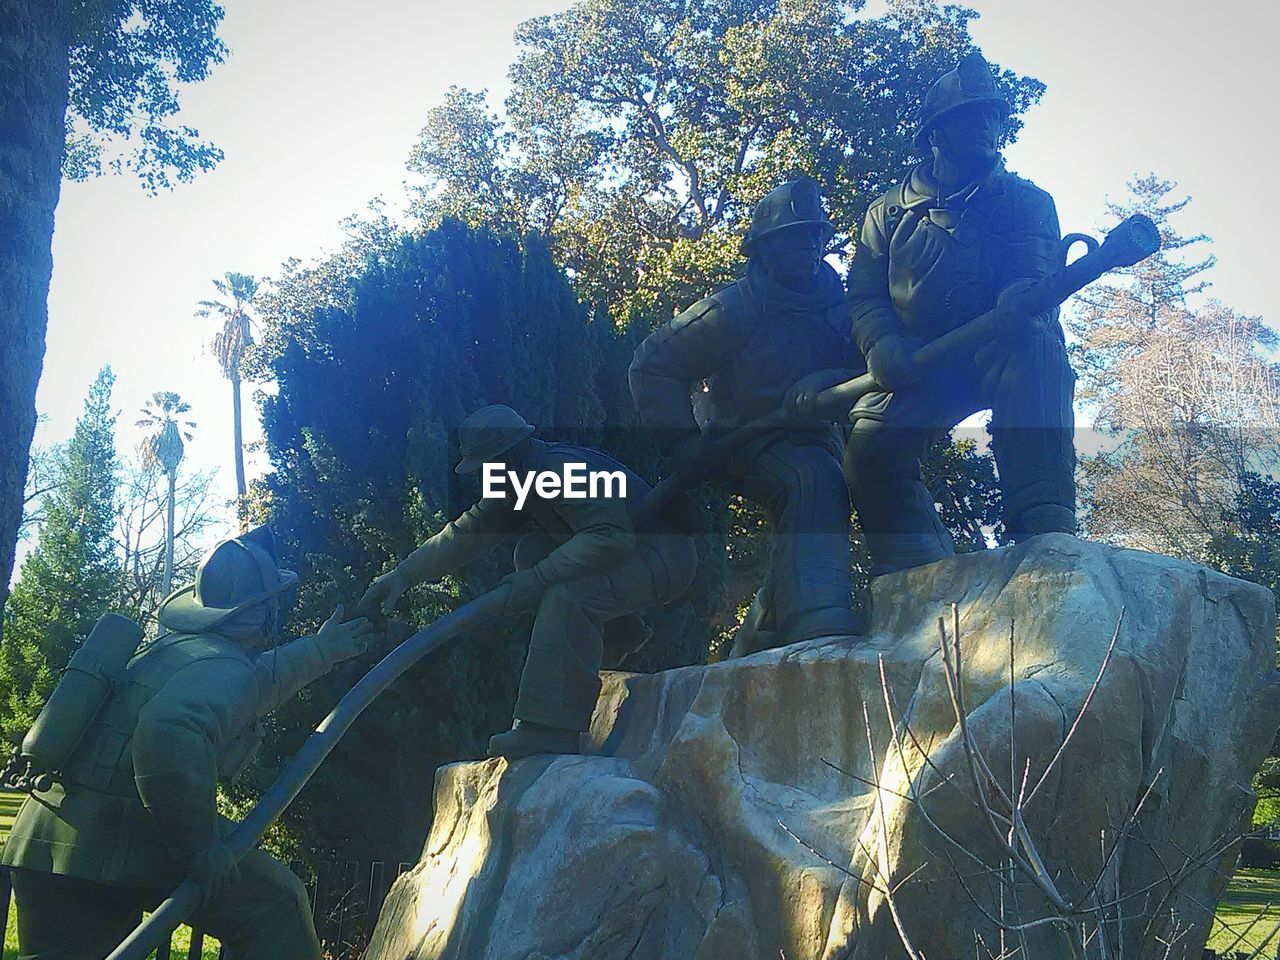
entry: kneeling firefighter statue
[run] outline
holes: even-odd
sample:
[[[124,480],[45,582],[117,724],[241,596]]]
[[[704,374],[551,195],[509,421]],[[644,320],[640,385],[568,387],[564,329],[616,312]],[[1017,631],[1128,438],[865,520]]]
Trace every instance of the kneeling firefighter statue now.
[[[629,369],[629,386],[640,417],[677,471],[697,477],[700,471],[765,509],[772,527],[770,571],[734,641],[734,655],[829,635],[857,634],[863,622],[852,606],[849,499],[840,461],[844,436],[835,416],[800,417],[753,431],[750,426],[780,408],[804,410],[821,390],[854,377],[866,369],[847,328],[844,287],[834,268],[822,258],[832,232],[816,183],[806,179],[783,183],[759,202],[741,248],[748,258],[745,276],[697,303],[651,333],[638,348]],[[710,452],[716,438],[743,431],[749,434],[731,454],[719,458]]]
[[[484,497],[371,585],[360,602],[361,611],[390,613],[407,588],[436,579],[484,555],[504,540],[514,539],[526,522],[534,527],[516,543],[507,612],[537,608],[515,710],[515,728],[490,739],[489,754],[514,759],[539,753],[570,754],[580,751],[580,734],[587,730],[601,685],[598,672],[611,652],[614,662],[645,641],[650,633],[638,616],[681,595],[696,574],[696,551],[679,507],[634,523],[631,509],[652,489],[640,476],[602,452],[572,444],[534,439],[534,428],[509,406],[490,405],[473,414],[458,428],[462,457],[457,473],[473,473],[490,463],[530,477],[575,466],[625,477],[625,497],[605,495],[602,489],[580,497],[547,494],[539,483],[522,504],[515,496]]]
[[[167,598],[158,619],[170,631],[137,651],[142,630],[124,617],[105,615],[76,655],[22,746],[27,759],[43,771],[18,815],[0,861],[12,868],[21,956],[49,960],[104,958],[175,885],[188,876],[199,882],[203,899],[190,923],[220,940],[237,960],[318,960],[321,954],[303,884],[286,867],[258,849],[236,862],[223,841],[232,826],[216,813],[216,782],[232,778],[251,756],[261,735],[256,721],[343,660],[363,652],[373,631],[364,618],[343,622],[340,607],[314,635],[276,646],[286,598],[296,585],[296,574],[278,568],[273,537],[265,527],[219,544],[204,558],[193,583]]]

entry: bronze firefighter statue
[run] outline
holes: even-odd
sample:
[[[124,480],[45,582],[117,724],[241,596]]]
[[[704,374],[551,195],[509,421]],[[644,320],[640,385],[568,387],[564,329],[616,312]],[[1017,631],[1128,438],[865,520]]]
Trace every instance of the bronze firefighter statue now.
[[[514,494],[484,497],[371,585],[361,601],[361,609],[388,614],[405,591],[417,583],[434,580],[484,555],[504,540],[515,539],[526,522],[535,528],[517,541],[508,607],[513,612],[536,606],[529,650],[520,683],[513,730],[491,739],[489,754],[513,759],[537,753],[578,753],[581,733],[587,730],[601,685],[598,674],[609,642],[617,645],[612,657],[617,660],[648,637],[639,613],[673,599],[686,589],[697,568],[693,541],[662,515],[636,526],[630,510],[651,488],[642,478],[604,453],[574,444],[542,441],[533,437],[534,428],[508,406],[492,405],[475,412],[458,429],[462,458],[456,469],[460,474],[480,471],[486,464],[530,478],[547,472],[563,474],[565,466],[583,464],[588,470],[625,476],[625,498],[601,487],[583,498],[544,494],[542,489],[531,489],[522,504]]]
[[[283,865],[258,849],[237,862],[223,841],[232,825],[216,813],[216,783],[233,777],[254,752],[261,732],[256,722],[340,661],[365,651],[372,629],[363,618],[343,623],[341,608],[314,634],[277,647],[277,631],[297,575],[278,568],[271,531],[263,527],[217,545],[203,560],[193,584],[174,593],[162,606],[158,620],[169,631],[131,656],[142,631],[125,617],[105,616],[79,653],[24,744],[24,751],[59,768],[56,777],[44,777],[20,810],[1,859],[12,870],[21,956],[50,960],[104,958],[177,883],[190,876],[200,884],[203,900],[190,922],[221,940],[232,956],[260,960],[319,960],[321,953],[303,884]],[[97,689],[97,703],[83,701]]]
[[[843,283],[822,255],[832,232],[815,182],[803,179],[778,186],[758,204],[741,250],[749,257],[745,276],[697,303],[651,333],[636,352],[629,371],[630,388],[641,419],[676,466],[706,460],[712,440],[786,405],[804,406],[819,389],[860,374],[864,366],[848,330]],[[839,463],[844,437],[835,419],[792,423],[762,432],[716,468],[717,480],[766,509],[772,528],[772,557],[765,583],[757,595],[747,628],[735,640],[735,653],[825,636],[858,633],[861,624],[852,607],[849,497]],[[697,417],[690,390],[705,379],[707,388]]]
[[[920,461],[930,445],[970,414],[990,408],[992,446],[999,473],[1006,530],[1014,540],[1052,531],[1076,532],[1072,399],[1075,387],[1056,307],[1033,315],[1009,309],[998,332],[975,349],[957,351],[926,377],[911,357],[918,349],[1003,303],[1015,303],[1018,291],[1061,267],[1059,226],[1052,197],[1031,183],[1006,171],[997,147],[1008,106],[997,91],[989,66],[980,54],[971,54],[934,84],[926,98],[916,144],[932,157],[909,170],[902,182],[870,205],[849,274],[849,303],[853,331],[879,389],[863,396],[855,406],[844,463],[852,500],[873,562],[872,575],[929,563],[955,551],[922,478]]]

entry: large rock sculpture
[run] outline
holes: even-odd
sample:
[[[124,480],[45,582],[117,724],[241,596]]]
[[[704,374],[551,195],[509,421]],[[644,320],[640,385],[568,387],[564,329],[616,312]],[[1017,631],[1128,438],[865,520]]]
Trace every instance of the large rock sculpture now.
[[[1271,592],[1182,562],[1049,534],[1011,548],[961,556],[876,580],[869,637],[813,641],[718,664],[647,675],[609,674],[592,724],[595,755],[456,764],[438,772],[432,831],[418,867],[400,879],[385,906],[368,955],[376,960],[807,960],[983,957],[1020,946],[1028,957],[1197,957],[1255,800],[1248,785],[1279,724]],[[958,604],[963,708],[957,712],[939,639],[940,615],[951,639],[951,603]]]

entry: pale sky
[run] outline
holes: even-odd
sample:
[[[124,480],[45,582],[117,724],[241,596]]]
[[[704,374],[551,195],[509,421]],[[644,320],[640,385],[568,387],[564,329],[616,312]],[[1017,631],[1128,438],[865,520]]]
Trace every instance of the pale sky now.
[[[192,465],[221,467],[220,486],[226,498],[233,493],[229,388],[203,347],[214,327],[193,317],[195,302],[213,295],[210,279],[229,269],[269,277],[287,257],[313,258],[340,242],[339,221],[379,194],[398,200],[406,158],[427,111],[451,84],[489,89],[500,106],[517,22],[568,6],[564,0],[482,0],[468,5],[405,0],[227,0],[222,34],[232,54],[207,82],[185,90],[182,119],[224,148],[227,157],[214,172],[152,199],[127,178],[106,177],[64,186],[57,214],[47,353],[36,406],[48,417],[37,440],[54,442],[68,437],[91,379],[104,362],[117,373],[121,450],[137,442],[136,412],[155,390],[176,389],[192,404],[199,427],[188,452]],[[1277,321],[1280,267],[1271,261],[1276,133],[1275,6],[1235,0],[1216,2],[971,0],[982,16],[972,29],[989,58],[1047,83],[1047,94],[1027,116],[1020,141],[1006,153],[1009,166],[1055,195],[1064,233],[1096,229],[1106,196],[1120,198],[1132,174],[1154,170],[1194,197],[1181,225],[1215,237],[1214,293],[1235,308]],[[254,405],[246,402],[247,437],[259,437]],[[257,457],[250,475],[267,468]]]

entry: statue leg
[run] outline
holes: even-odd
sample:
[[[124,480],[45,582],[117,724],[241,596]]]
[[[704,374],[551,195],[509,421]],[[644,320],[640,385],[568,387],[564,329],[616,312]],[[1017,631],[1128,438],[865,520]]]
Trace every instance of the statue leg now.
[[[993,356],[978,355],[992,412],[990,431],[1001,486],[1006,532],[1016,541],[1047,532],[1076,533],[1075,461],[1073,400],[1075,379],[1063,344],[1055,330],[1006,346]]]
[[[614,619],[605,624],[603,636],[603,663],[606,668],[614,668],[645,645],[652,636],[652,630],[639,613],[631,613]],[[561,542],[544,531],[537,530],[519,537],[513,552],[513,563],[516,570],[530,569],[552,552]]]
[[[582,732],[588,728],[600,687],[599,672],[602,664],[604,623],[662,603],[684,591],[696,571],[696,553],[688,537],[640,535],[636,550],[617,566],[600,575],[551,585],[542,596],[535,618],[515,711],[515,718],[555,729]]]
[[[756,458],[737,482],[737,489],[749,499],[764,506],[772,526],[772,555],[767,595],[776,625],[776,643],[786,644],[828,635],[844,635],[860,633],[862,623],[852,608],[850,509],[848,494],[835,449],[818,438],[799,436],[777,441]]]
[[[107,956],[141,921],[146,892],[109,886],[32,870],[12,869],[12,883],[17,912],[18,954],[20,960],[82,960],[86,958]]]
[[[929,384],[921,384],[897,393],[875,392],[862,397],[851,414],[852,426],[845,446],[844,473],[872,563],[871,577],[930,563],[955,553],[954,541],[937,514],[933,497],[924,482],[921,461],[932,445],[957,423],[982,407],[975,371],[951,368]]]
[[[239,960],[320,960],[322,954],[304,884],[287,867],[261,850],[254,849],[240,861],[241,879],[221,895],[195,912],[190,922],[193,927],[208,933],[226,945],[228,955]]]

